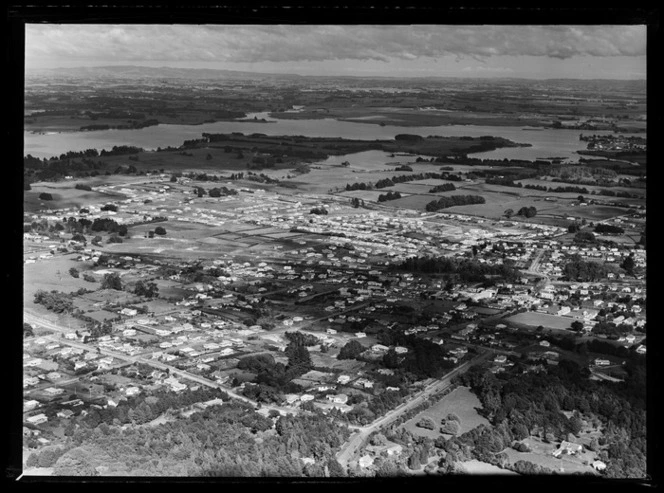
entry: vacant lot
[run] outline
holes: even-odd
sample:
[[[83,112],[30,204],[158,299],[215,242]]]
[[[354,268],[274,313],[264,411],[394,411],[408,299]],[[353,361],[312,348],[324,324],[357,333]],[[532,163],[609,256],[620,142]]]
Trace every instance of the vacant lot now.
[[[516,324],[536,327],[541,325],[546,328],[563,329],[569,329],[574,319],[567,317],[534,312],[526,312],[524,313],[520,313],[508,318],[507,321]]]
[[[23,271],[24,275],[23,290],[24,306],[31,308],[35,307],[33,301],[35,292],[40,289],[47,291],[55,290],[69,293],[74,292],[82,288],[89,289],[95,289],[95,285],[86,281],[81,277],[76,279],[69,274],[70,267],[80,268],[81,263],[74,260],[72,254],[68,254],[44,260],[40,260],[33,264],[26,264]]]
[[[439,432],[441,420],[451,413],[455,414],[461,419],[459,435],[464,433],[482,424],[490,425],[489,421],[485,418],[479,415],[476,409],[481,407],[481,403],[475,394],[468,387],[458,387],[431,407],[423,411],[411,419],[405,422],[402,426],[415,435],[420,436],[426,436],[430,438],[436,438],[442,434]],[[424,416],[431,417],[436,424],[436,429],[432,430],[417,427],[416,424]]]

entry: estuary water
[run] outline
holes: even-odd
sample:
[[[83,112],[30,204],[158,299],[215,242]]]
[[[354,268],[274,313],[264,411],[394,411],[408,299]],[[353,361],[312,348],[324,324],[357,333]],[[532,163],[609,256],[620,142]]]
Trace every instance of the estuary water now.
[[[543,158],[559,157],[575,163],[580,157],[575,151],[585,149],[585,142],[578,140],[582,130],[559,130],[517,126],[457,125],[405,127],[358,122],[347,122],[334,119],[318,119],[296,120],[269,118],[266,113],[249,114],[244,120],[209,123],[197,125],[164,124],[140,129],[62,132],[58,133],[24,133],[24,154],[40,158],[58,156],[69,151],[82,151],[88,149],[109,150],[114,146],[128,145],[153,150],[170,146],[178,147],[186,140],[201,138],[203,133],[226,133],[239,132],[247,135],[255,133],[270,135],[297,135],[307,137],[333,137],[366,140],[393,139],[396,135],[405,133],[426,136],[464,136],[477,137],[490,135],[505,138],[518,143],[531,144],[531,147],[503,148],[488,152],[474,153],[473,157],[488,159],[519,159],[532,160]],[[610,133],[595,131],[595,134]]]

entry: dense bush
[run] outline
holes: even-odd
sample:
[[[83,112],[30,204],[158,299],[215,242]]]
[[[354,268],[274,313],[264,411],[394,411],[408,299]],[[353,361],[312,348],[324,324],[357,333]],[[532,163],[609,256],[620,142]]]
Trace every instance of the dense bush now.
[[[471,195],[457,195],[455,196],[446,196],[428,203],[425,207],[426,212],[434,212],[443,209],[456,206],[478,204],[486,203],[484,197]]]

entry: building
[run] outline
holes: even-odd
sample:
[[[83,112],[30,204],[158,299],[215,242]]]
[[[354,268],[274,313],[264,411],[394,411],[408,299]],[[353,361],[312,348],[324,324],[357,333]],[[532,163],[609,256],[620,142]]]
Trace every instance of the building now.
[[[389,348],[387,346],[379,344],[376,344],[372,346],[371,349],[373,352],[384,352],[388,351]]]
[[[347,375],[339,375],[338,379],[337,377],[337,382],[341,384],[346,384],[350,381],[351,377]]]
[[[364,455],[359,459],[358,463],[360,467],[365,468],[366,468],[372,465],[374,460],[370,455]]]
[[[563,440],[560,445],[559,448],[554,451],[553,454],[554,457],[558,457],[563,454],[573,455],[580,452],[584,449],[581,444],[574,443]]]
[[[23,409],[24,411],[28,411],[32,410],[38,406],[39,402],[35,400],[27,400],[29,401],[24,401],[23,405]]]
[[[344,394],[337,394],[333,395],[331,394],[326,395],[327,399],[334,403],[341,404],[345,404],[348,400],[348,395]]]
[[[67,419],[74,415],[73,411],[72,411],[68,409],[65,409],[58,411],[56,415],[59,417],[66,419]]]
[[[27,418],[26,421],[31,424],[39,424],[44,423],[48,421],[48,419],[46,415],[42,413],[35,415]]]
[[[136,395],[140,393],[140,388],[136,387],[129,387],[125,389],[125,394],[128,396],[132,396]]]

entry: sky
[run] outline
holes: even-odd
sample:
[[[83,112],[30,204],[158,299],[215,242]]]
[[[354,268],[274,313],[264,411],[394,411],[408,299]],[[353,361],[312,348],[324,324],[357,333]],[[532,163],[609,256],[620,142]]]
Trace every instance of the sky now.
[[[118,65],[219,69],[307,75],[392,76],[405,77],[512,77],[538,79],[567,78],[646,79],[646,25],[557,25],[551,26],[513,25],[191,25],[27,24],[26,28],[25,49],[26,69]]]

